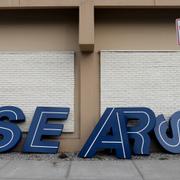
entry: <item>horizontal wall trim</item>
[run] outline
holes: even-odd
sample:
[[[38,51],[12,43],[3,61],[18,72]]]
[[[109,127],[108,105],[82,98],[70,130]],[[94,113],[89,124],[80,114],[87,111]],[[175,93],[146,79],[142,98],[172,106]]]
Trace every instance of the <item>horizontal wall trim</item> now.
[[[171,52],[175,52],[173,53],[178,52],[180,52],[180,50],[102,50],[100,51],[99,52],[99,53],[104,52],[135,52],[133,53],[138,52],[168,52],[166,53]]]
[[[107,8],[116,7],[174,7],[180,7],[180,2],[173,0],[169,1],[165,0],[122,0],[38,0],[40,1],[34,0],[1,0],[0,3],[0,8],[45,8],[59,7],[60,8],[77,8],[83,3],[87,1],[89,1],[93,2],[95,7],[103,8],[103,7]]]
[[[29,54],[33,53],[34,54],[40,54],[45,52],[48,53],[59,54],[60,53],[64,54],[62,53],[75,54],[75,52],[73,51],[52,51],[54,50],[50,51],[24,51],[18,50],[20,51],[0,51],[1,54],[7,54],[5,53],[12,54],[21,54],[22,53],[27,54],[25,53]]]

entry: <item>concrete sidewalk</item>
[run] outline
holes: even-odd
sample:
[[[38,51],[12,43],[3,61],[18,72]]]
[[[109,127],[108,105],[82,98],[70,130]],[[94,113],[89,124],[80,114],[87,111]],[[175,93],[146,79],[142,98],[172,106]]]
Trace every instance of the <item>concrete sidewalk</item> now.
[[[161,180],[180,180],[180,160],[132,160],[100,161],[89,161],[85,160],[79,161],[48,161],[26,160],[0,160],[0,180],[22,180],[20,179],[29,180]]]

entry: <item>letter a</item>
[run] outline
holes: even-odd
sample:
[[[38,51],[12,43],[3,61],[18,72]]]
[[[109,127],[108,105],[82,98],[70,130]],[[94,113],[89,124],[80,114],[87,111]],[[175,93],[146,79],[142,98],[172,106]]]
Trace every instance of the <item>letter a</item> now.
[[[117,158],[124,158],[128,159],[132,156],[130,151],[128,137],[126,127],[127,123],[123,115],[121,108],[107,108],[103,115],[102,116],[86,143],[80,152],[78,156],[81,157],[86,158],[90,158],[94,156],[98,150],[103,149],[115,149]]]

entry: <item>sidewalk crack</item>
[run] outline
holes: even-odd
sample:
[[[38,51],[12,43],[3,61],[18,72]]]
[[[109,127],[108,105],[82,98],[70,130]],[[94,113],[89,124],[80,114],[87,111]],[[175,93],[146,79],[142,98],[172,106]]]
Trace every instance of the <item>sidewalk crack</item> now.
[[[139,174],[141,176],[142,180],[146,180],[145,179],[143,175],[139,169],[134,161],[132,159],[132,162],[134,166]]]
[[[7,166],[11,161],[12,160],[8,160],[0,169],[0,170]]]
[[[0,169],[0,171],[5,167],[12,161],[10,160],[8,160]],[[1,175],[0,177],[1,179]]]
[[[68,168],[67,173],[65,177],[68,178],[69,176],[72,164],[72,162],[71,160]]]

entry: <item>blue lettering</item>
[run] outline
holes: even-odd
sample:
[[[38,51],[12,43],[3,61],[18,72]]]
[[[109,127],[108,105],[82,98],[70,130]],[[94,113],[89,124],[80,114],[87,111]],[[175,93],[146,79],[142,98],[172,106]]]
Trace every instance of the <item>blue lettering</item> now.
[[[0,108],[0,135],[2,136],[2,140],[0,140],[0,152],[5,152],[13,148],[17,145],[21,138],[22,133],[20,129],[17,125],[16,125],[12,123],[21,122],[25,121],[25,117],[23,113],[19,108],[12,106],[5,106]],[[7,121],[11,121],[9,122],[5,122]],[[5,119],[6,121],[4,121]]]
[[[116,150],[116,156],[119,158],[130,158],[129,139],[133,139],[135,140],[133,149],[135,154],[140,154],[145,155],[149,154],[150,140],[148,133],[154,129],[155,123],[155,116],[152,110],[145,108],[107,108],[105,112],[96,126],[86,143],[80,152],[79,157],[89,158],[95,155],[97,150],[107,148]],[[127,123],[129,119],[138,120],[137,126],[130,127],[129,126],[127,130]],[[111,136],[109,135],[110,129],[112,132]]]
[[[156,121],[154,112],[151,109],[143,107],[139,107],[137,108],[122,108],[123,110],[124,116],[126,117],[127,121],[130,119],[132,119],[138,121],[137,124],[137,125],[129,127],[128,128],[128,135],[129,139],[133,139],[134,141],[134,145],[133,150],[134,154],[139,155],[148,155],[151,153],[149,152],[150,148],[151,140],[149,134],[154,128],[155,124]]]
[[[180,111],[179,111],[175,113],[171,116],[171,117],[169,121],[165,119],[163,115],[159,115],[157,118],[156,125],[154,129],[154,130],[156,137],[163,148],[172,153],[180,153]]]
[[[127,123],[123,115],[121,108],[107,108],[106,110],[100,119],[98,123],[87,141],[82,149],[79,154],[79,157],[88,158],[90,158],[94,156],[98,150],[103,149],[115,149],[116,151],[116,156],[119,158],[125,158],[129,159],[131,157],[127,133],[126,132],[126,123]]]
[[[60,136],[62,132],[63,128],[63,124],[50,124],[46,122],[49,120],[66,120],[68,117],[69,112],[69,108],[65,108],[47,107],[37,107],[31,124],[27,138],[24,145],[23,151],[26,152],[31,152],[50,153],[57,153],[59,146],[59,142],[55,141],[52,141],[42,140],[43,136]]]

